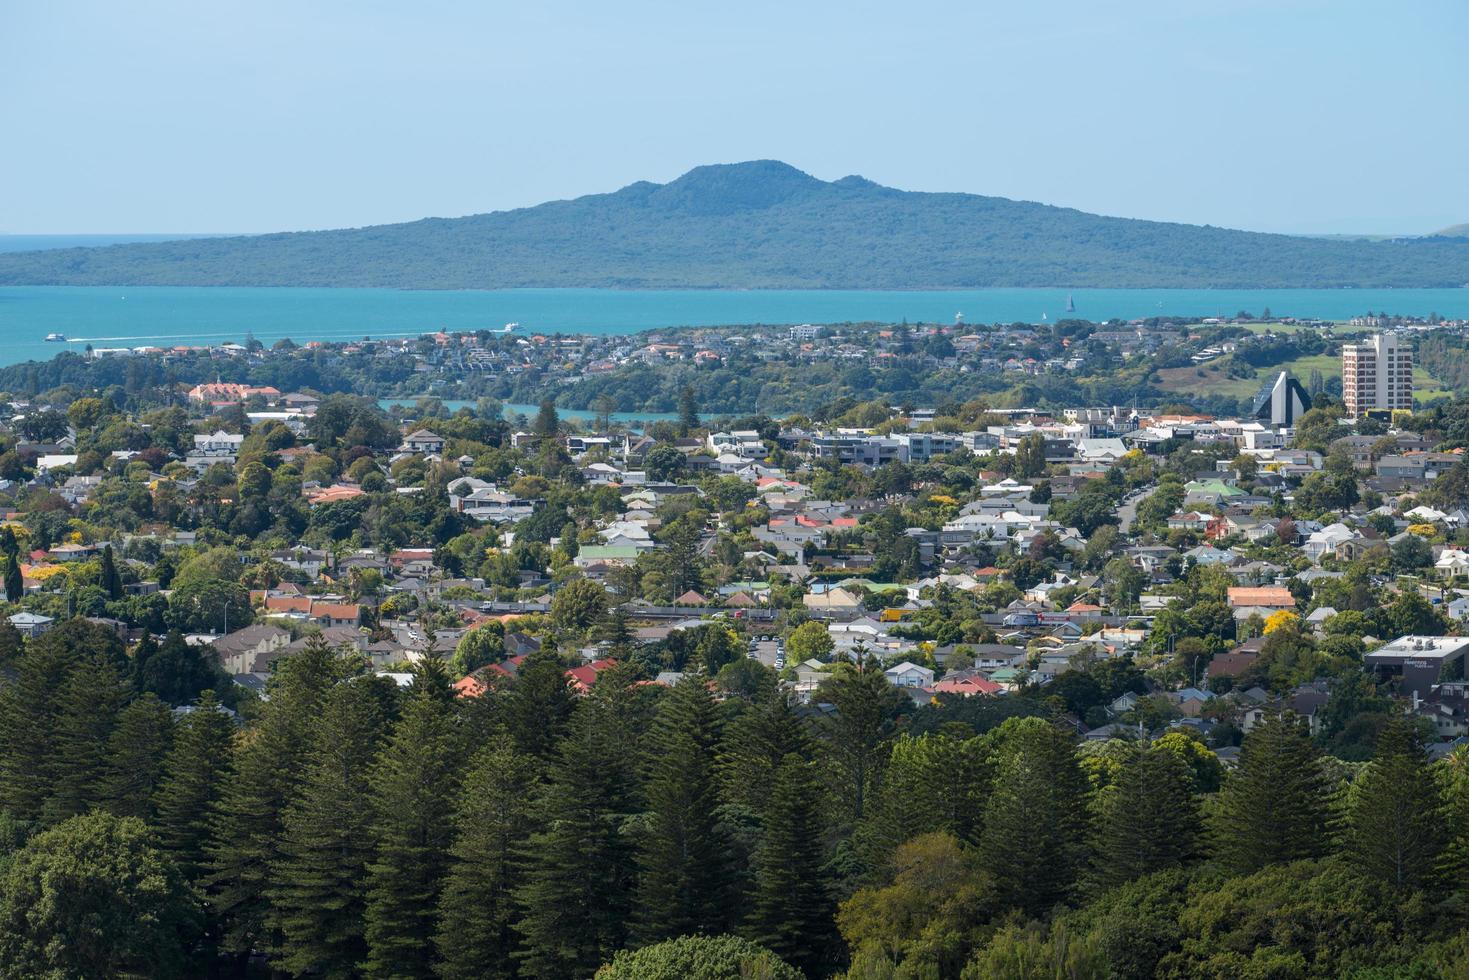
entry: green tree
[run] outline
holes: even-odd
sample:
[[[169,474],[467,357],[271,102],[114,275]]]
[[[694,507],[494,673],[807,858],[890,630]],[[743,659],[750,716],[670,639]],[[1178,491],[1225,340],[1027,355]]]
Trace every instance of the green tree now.
[[[701,526],[695,523],[686,515],[666,525],[657,537],[662,548],[652,554],[655,564],[665,577],[671,597],[676,597],[689,590],[699,590],[704,588],[704,563],[700,554]]]
[[[794,754],[786,757],[776,770],[762,817],[764,831],[754,857],[755,887],[744,928],[744,933],[808,975],[826,975],[820,971],[830,965],[834,938],[833,909],[824,871],[825,857],[819,843],[825,838],[819,773],[814,764]]]
[[[588,976],[624,945],[632,912],[633,862],[630,844],[619,829],[632,807],[633,780],[628,745],[630,735],[622,694],[604,679],[578,704],[536,807],[540,830],[531,836],[523,852],[527,871],[516,896],[524,911],[516,926],[524,941],[519,954],[522,974],[548,980],[574,980]]]
[[[222,689],[222,685],[232,683],[219,667],[214,655],[209,648],[188,643],[179,631],[169,631],[161,647],[152,651],[152,638],[140,643],[134,657],[134,684],[140,691],[153,693],[170,706],[190,704],[206,689]]]
[[[212,826],[207,885],[209,904],[221,927],[221,948],[238,953],[274,948],[277,936],[271,921],[266,891],[271,879],[270,870],[280,858],[283,813],[298,792],[304,778],[305,760],[326,691],[361,667],[341,657],[317,637],[294,655],[276,662],[259,718],[234,752],[232,778],[228,781]]]
[[[240,583],[216,579],[206,579],[175,587],[169,598],[169,622],[172,628],[184,633],[213,632],[232,632],[251,624],[253,616],[247,589]]]
[[[502,660],[505,654],[503,625],[493,621],[470,629],[458,642],[451,663],[451,670],[457,676],[465,676],[487,665]]]
[[[540,776],[540,760],[518,751],[510,738],[499,736],[477,754],[468,767],[453,817],[454,840],[450,850],[450,864],[440,900],[440,914],[436,939],[440,956],[439,975],[447,980],[510,980],[515,976],[514,957],[519,944],[512,925],[518,911],[513,888],[524,872],[522,858],[524,845],[533,828],[533,792]]]
[[[203,863],[212,810],[220,798],[229,770],[230,746],[235,730],[232,719],[218,704],[211,691],[205,693],[194,708],[178,724],[174,742],[166,759],[156,801],[156,826],[160,839],[189,880],[198,878]]]
[[[521,751],[544,758],[552,753],[571,716],[574,702],[564,666],[553,650],[543,646],[523,660],[508,691],[501,698],[506,730],[510,732]]]
[[[834,643],[824,623],[814,620],[799,625],[786,640],[786,648],[791,662],[803,663],[811,658],[824,662],[831,654],[834,648]]]
[[[272,476],[268,468],[258,460],[253,460],[241,466],[237,479],[237,494],[240,502],[260,502],[266,499],[272,487]]]
[[[1343,844],[1356,866],[1373,878],[1395,888],[1420,888],[1432,882],[1447,841],[1445,811],[1439,788],[1413,721],[1401,716],[1392,718],[1377,736],[1375,757],[1352,784]]]
[[[13,603],[19,601],[24,594],[23,576],[20,568],[18,559],[14,556],[7,556],[4,560],[4,588],[7,600]]]
[[[538,411],[532,423],[531,432],[538,437],[545,438],[554,437],[560,429],[560,420],[553,401],[549,399],[544,399],[540,402]]]
[[[376,851],[367,865],[364,923],[368,952],[363,971],[368,977],[425,978],[434,976],[434,927],[453,829],[446,816],[451,812],[458,786],[460,741],[456,728],[454,710],[442,662],[429,656],[414,666],[414,680],[401,716],[370,774],[371,835]]]
[[[122,817],[136,817],[151,823],[154,818],[154,800],[163,777],[165,762],[173,737],[173,721],[169,708],[154,695],[145,693],[132,700],[119,714],[108,741],[108,770],[104,781],[103,794],[108,810]]]
[[[202,926],[196,900],[179,868],[158,848],[143,821],[95,812],[71,819],[36,837],[10,859],[0,882],[0,973],[7,977],[72,978],[198,976],[187,959]]]
[[[860,889],[842,904],[837,916],[838,925],[853,954],[849,976],[957,976],[986,931],[983,925],[992,909],[992,891],[981,855],[962,846],[951,834],[937,832],[918,835],[897,848],[891,859],[896,872],[890,885]],[[898,966],[896,974],[883,972]]]
[[[1046,470],[1045,449],[1045,438],[1039,433],[1032,433],[1021,438],[1015,448],[1015,475],[1021,479],[1030,479],[1044,474]]]
[[[757,815],[765,810],[775,775],[787,756],[794,755],[810,761],[816,751],[815,742],[783,691],[775,691],[767,700],[739,716],[726,727],[716,766],[722,782],[722,797],[729,803]]]
[[[730,927],[733,872],[728,862],[729,850],[718,829],[715,751],[719,736],[717,707],[701,673],[686,674],[662,700],[649,742],[649,763],[643,791],[648,805],[648,826],[637,855],[640,869],[636,906],[638,911],[635,933],[646,943],[694,933],[716,934]]]
[[[21,820],[31,821],[39,818],[45,802],[55,788],[54,774],[57,719],[60,712],[60,690],[75,659],[73,652],[64,644],[33,641],[17,665],[15,680],[0,688],[0,809]]]
[[[903,735],[894,741],[884,768],[882,783],[855,839],[869,868],[885,868],[896,847],[921,834],[943,832],[970,846],[977,843],[984,807],[994,779],[996,762],[991,740],[932,733],[917,736]]]
[[[1182,865],[1198,855],[1202,827],[1193,771],[1180,754],[1167,748],[1150,748],[1124,764],[1102,804],[1094,856],[1094,871],[1098,884],[1104,888],[1120,885],[1147,874]]]
[[[561,629],[581,631],[587,629],[602,619],[607,609],[608,599],[606,590],[601,584],[579,576],[568,581],[553,594],[550,609],[552,623]]]
[[[1068,735],[1049,723],[1035,719],[1007,722],[1002,731],[1008,730],[996,779],[984,812],[984,826],[980,836],[980,851],[987,855],[1002,907],[1016,907],[1031,915],[1041,915],[1068,898],[1081,871],[1086,853],[1088,787]]]
[[[678,404],[680,434],[686,437],[693,431],[700,427],[697,402],[692,387],[686,385],[679,391]]]
[[[1292,713],[1271,715],[1244,738],[1238,767],[1225,781],[1213,811],[1212,832],[1216,856],[1225,867],[1246,874],[1269,865],[1321,855],[1325,845],[1326,809],[1326,779],[1321,762],[1321,754],[1311,738],[1307,724]]]
[[[269,894],[282,935],[278,965],[294,974],[352,978],[364,956],[362,880],[371,851],[367,811],[368,771],[387,727],[387,718],[396,689],[388,679],[361,677],[339,684],[326,694],[306,766],[304,785],[283,813],[280,852],[271,870],[273,884]]]
[[[656,482],[672,482],[686,469],[687,461],[683,453],[675,446],[661,443],[649,451],[644,460],[644,467],[649,478]]]
[[[856,665],[841,665],[818,689],[817,700],[833,705],[834,713],[824,718],[818,730],[832,762],[839,775],[839,796],[849,826],[862,820],[868,795],[879,779],[888,752],[887,743],[898,731],[900,717],[913,704],[907,694],[890,684],[875,657]]]
[[[58,695],[57,729],[55,734],[54,789],[43,809],[43,821],[55,823],[86,812],[106,800],[106,782],[112,763],[111,740],[131,691],[111,659],[104,655],[82,661],[69,672]]]
[[[637,949],[621,951],[595,974],[594,980],[803,980],[803,975],[768,950],[747,940],[732,936],[688,936]]]

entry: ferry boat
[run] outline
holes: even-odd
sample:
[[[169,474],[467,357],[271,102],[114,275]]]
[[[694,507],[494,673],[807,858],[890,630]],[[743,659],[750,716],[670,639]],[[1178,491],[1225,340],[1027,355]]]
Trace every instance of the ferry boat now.
[[[66,338],[64,334],[55,332],[49,334],[45,337],[45,341],[50,342],[66,342]]]

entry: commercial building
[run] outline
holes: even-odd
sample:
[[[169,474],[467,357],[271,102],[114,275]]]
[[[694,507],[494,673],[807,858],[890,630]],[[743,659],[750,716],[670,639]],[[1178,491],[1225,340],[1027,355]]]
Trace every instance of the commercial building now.
[[[1342,349],[1342,374],[1343,400],[1349,416],[1359,417],[1373,411],[1411,410],[1413,405],[1413,354],[1394,334],[1379,334],[1362,343],[1344,345]]]
[[[1424,699],[1440,682],[1462,677],[1464,655],[1469,649],[1469,638],[1442,636],[1406,636],[1397,639],[1367,654],[1363,664],[1383,678],[1396,676],[1401,678],[1400,693]]]

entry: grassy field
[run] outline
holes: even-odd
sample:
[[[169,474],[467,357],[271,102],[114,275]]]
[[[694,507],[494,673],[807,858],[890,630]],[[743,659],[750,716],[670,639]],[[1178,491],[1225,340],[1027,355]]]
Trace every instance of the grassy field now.
[[[1301,324],[1289,324],[1272,321],[1243,324],[1248,331],[1257,334],[1271,333],[1280,334],[1289,334],[1301,331],[1308,328]],[[1337,322],[1332,332],[1332,336],[1341,336],[1368,332],[1373,328],[1348,325],[1344,322]]]
[[[1258,369],[1252,378],[1232,378],[1226,374],[1234,358],[1225,356],[1203,365],[1166,369],[1159,372],[1161,389],[1186,396],[1191,393],[1217,395],[1239,399],[1249,398],[1258,392],[1266,379],[1282,369],[1287,369],[1304,384],[1308,384],[1312,370],[1317,370],[1327,379],[1341,376],[1340,357],[1322,354],[1297,358],[1270,368]],[[1421,367],[1414,367],[1415,400],[1422,405],[1440,398],[1452,397],[1452,392],[1446,389]]]

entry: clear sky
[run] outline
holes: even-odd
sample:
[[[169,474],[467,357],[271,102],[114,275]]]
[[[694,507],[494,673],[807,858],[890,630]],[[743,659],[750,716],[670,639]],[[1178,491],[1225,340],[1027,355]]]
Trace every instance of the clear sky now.
[[[638,179],[668,181],[696,164],[775,157],[828,180],[852,173],[903,189],[964,191],[1054,203],[1102,213],[1275,231],[1417,233],[1469,220],[1469,3],[1464,0],[1121,0],[905,0],[901,2],[566,0],[0,0],[0,233],[243,232],[350,226],[497,210],[617,188]]]

